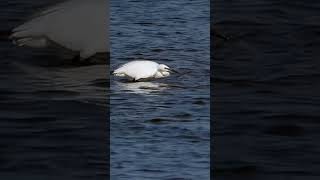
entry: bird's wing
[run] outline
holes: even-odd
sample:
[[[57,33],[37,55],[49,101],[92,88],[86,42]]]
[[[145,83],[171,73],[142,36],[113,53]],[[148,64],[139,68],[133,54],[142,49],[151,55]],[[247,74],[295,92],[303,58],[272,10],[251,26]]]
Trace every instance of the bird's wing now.
[[[71,4],[69,3],[73,1],[69,1],[65,2],[62,2],[48,8],[44,9],[41,11],[31,16],[27,21],[13,29],[10,37],[13,38],[23,38],[28,37],[37,36],[40,34],[42,34],[45,27],[44,21],[49,19],[48,18],[53,14],[56,13],[60,10],[64,9],[68,6],[65,5]]]
[[[29,20],[13,29],[11,36],[10,34],[10,39],[12,39],[14,43],[20,46],[39,47],[46,47],[48,43],[48,42],[52,42],[54,41],[50,40],[45,32],[49,22],[47,21],[52,14],[56,13],[68,4],[72,1],[68,1],[66,2],[60,3],[43,10],[38,13],[33,15]]]
[[[52,41],[66,48],[76,51],[83,51],[81,56],[86,57],[99,52],[108,52],[108,39],[107,32],[108,34],[107,20],[108,22],[107,2],[102,0],[98,1],[78,0],[70,0],[48,8],[33,16],[33,18],[21,25],[13,29],[12,33],[10,37],[14,40],[21,39],[28,40],[33,43],[30,45],[40,41],[30,41],[31,39],[39,39],[39,37],[46,37]]]
[[[158,69],[158,64],[154,62],[144,60],[146,61],[132,61],[123,65],[114,71],[114,74],[124,74],[132,78],[139,79],[149,78],[153,77],[156,73]]]
[[[133,67],[138,63],[142,61],[131,61],[122,65],[118,68],[115,70],[114,69],[114,73],[124,73],[124,71],[125,71],[129,68]]]

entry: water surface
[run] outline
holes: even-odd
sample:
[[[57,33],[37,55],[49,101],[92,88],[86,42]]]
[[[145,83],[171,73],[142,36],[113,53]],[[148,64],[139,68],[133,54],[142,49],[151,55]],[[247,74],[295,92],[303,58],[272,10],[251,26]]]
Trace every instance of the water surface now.
[[[163,1],[123,0],[111,2],[111,68],[115,68],[119,65],[132,60],[145,59],[163,63],[184,73],[183,75],[173,75],[168,78],[147,82],[130,83],[122,81],[118,78],[111,78],[111,165],[111,179],[130,179],[134,180],[153,179],[209,179],[209,159],[210,125],[209,109],[210,99],[209,90],[210,86],[209,79],[210,72],[209,45],[209,1],[203,0],[190,1],[176,0]]]

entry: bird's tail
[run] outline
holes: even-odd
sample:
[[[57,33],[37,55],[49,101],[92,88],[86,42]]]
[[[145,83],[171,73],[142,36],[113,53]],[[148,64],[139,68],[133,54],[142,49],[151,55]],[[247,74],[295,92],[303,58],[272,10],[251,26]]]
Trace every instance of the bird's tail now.
[[[110,75],[113,75],[119,77],[125,77],[125,74],[114,71],[112,71],[111,70]]]
[[[26,46],[35,48],[39,48],[46,47],[47,45],[47,40],[45,38],[35,37],[27,37],[23,38],[13,38],[12,40],[13,44],[16,44],[18,46]]]
[[[41,19],[35,18],[13,29],[9,37],[13,42],[15,44],[19,46],[23,46],[38,47],[45,47],[47,44],[46,37],[40,36],[39,35],[43,34],[43,31],[45,27],[45,25]]]
[[[0,39],[2,39],[11,40],[15,45],[20,46],[28,45],[39,44],[40,42],[39,40],[29,37],[24,37],[20,35],[19,34],[19,33],[12,31],[0,31]]]

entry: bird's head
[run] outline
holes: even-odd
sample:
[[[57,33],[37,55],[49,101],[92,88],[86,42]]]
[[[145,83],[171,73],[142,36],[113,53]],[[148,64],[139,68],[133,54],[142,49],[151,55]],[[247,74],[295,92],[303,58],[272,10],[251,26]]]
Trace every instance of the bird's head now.
[[[168,76],[171,74],[169,73],[175,72],[173,73],[178,73],[178,72],[170,68],[166,65],[162,64],[161,63],[158,67],[160,73],[164,76]]]

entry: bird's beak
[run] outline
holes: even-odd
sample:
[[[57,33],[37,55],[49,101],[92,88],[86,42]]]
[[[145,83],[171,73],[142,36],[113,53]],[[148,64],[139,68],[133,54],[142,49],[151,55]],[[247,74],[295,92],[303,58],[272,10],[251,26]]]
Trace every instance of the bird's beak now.
[[[179,72],[173,69],[169,69],[169,72],[171,72],[179,74]]]

